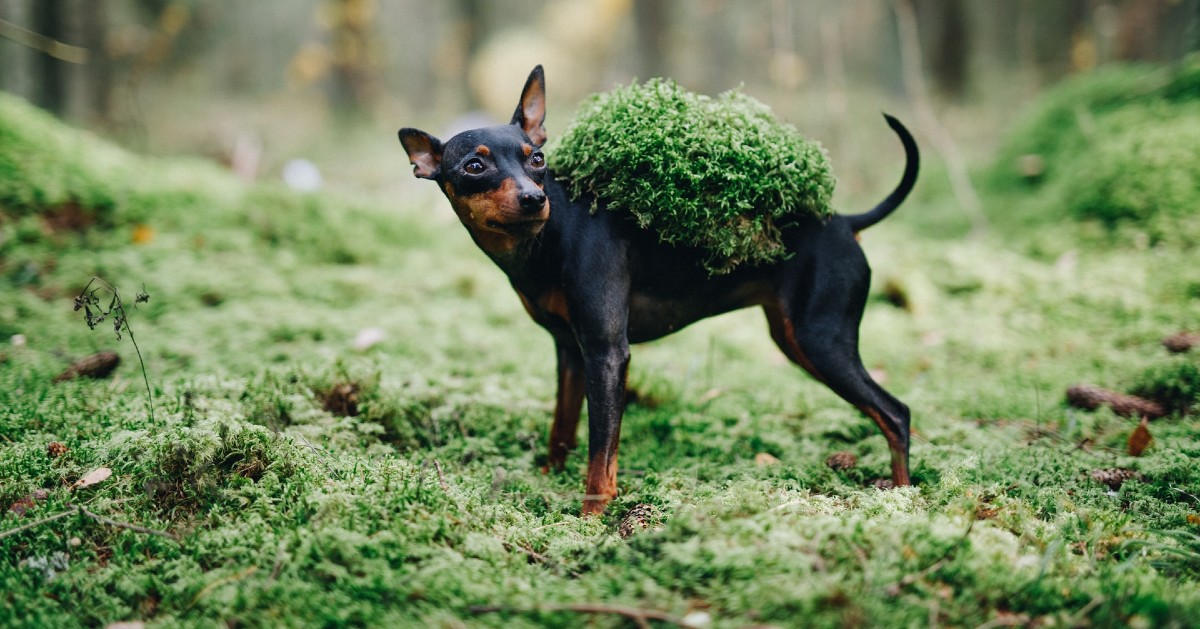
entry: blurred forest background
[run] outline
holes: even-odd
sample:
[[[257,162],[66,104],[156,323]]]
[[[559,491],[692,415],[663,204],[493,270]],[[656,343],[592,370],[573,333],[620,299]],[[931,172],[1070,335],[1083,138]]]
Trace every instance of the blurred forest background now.
[[[485,119],[506,120],[523,80],[534,63],[546,64],[551,102],[550,132],[560,131],[582,96],[634,79],[668,75],[696,92],[716,93],[739,85],[831,149],[842,185],[853,192],[879,173],[872,142],[892,142],[875,115],[883,108],[911,119],[937,155],[950,162],[988,156],[1007,123],[1040,89],[1068,75],[1115,62],[1173,62],[1200,47],[1200,0],[767,0],[748,2],[725,0],[454,0],[437,3],[401,0],[0,0],[0,86],[78,124],[101,130],[138,149],[161,154],[198,153],[218,159],[249,178],[276,176],[290,158],[304,156],[320,165],[330,185],[394,194],[391,183],[405,169],[399,154],[386,172],[365,166],[376,157],[363,145],[394,152],[394,129],[419,125],[441,135]]]

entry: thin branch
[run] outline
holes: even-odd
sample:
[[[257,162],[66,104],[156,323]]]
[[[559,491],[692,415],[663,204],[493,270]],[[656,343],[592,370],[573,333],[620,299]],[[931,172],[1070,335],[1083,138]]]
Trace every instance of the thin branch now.
[[[179,544],[179,537],[168,532],[152,529],[138,525],[113,519],[95,513],[77,504],[74,508],[23,525],[0,533],[0,539],[16,534],[21,532],[77,513],[104,524],[141,533],[164,537]]]
[[[57,520],[76,512],[72,509],[28,523],[19,527],[5,531],[0,532],[0,539],[7,537],[52,521]]]
[[[0,36],[65,62],[80,64],[86,63],[89,58],[89,49],[66,44],[62,42],[29,30],[0,18]]]
[[[115,520],[92,512],[82,506],[77,506],[78,511],[83,515],[105,524],[137,532],[164,537],[178,543],[180,541],[177,535],[164,531],[157,530],[126,522]]]

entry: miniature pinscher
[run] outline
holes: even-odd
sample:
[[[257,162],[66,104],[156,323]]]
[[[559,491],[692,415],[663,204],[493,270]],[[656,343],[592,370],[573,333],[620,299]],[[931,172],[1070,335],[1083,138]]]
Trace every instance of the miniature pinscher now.
[[[544,75],[541,65],[530,73],[510,124],[463,131],[444,143],[426,132],[404,127],[398,134],[418,177],[436,181],[478,247],[506,273],[529,315],[553,337],[557,354],[557,398],[549,440],[548,468],[562,470],[569,452],[575,448],[582,401],[587,400],[589,440],[584,514],[600,514],[617,493],[618,438],[625,404],[630,344],[657,339],[705,318],[752,305],[764,309],[772,338],[784,354],[874,421],[883,432],[891,452],[892,482],[897,486],[909,485],[910,409],[873,380],[858,356],[858,332],[869,288],[870,271],[856,233],[886,218],[908,196],[918,176],[919,152],[911,135],[897,119],[884,115],[903,145],[907,162],[901,181],[892,193],[868,213],[827,218],[803,217],[781,234],[790,256],[780,262],[757,266],[741,265],[725,275],[712,275],[701,266],[702,252],[664,243],[625,214],[600,208],[593,212],[593,197],[573,198],[550,170],[541,148],[548,137],[543,126],[546,110]]]

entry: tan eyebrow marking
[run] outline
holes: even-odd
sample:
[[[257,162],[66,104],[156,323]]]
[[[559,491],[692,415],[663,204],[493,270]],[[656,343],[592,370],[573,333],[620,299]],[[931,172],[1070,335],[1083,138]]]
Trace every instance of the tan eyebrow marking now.
[[[531,145],[527,144],[523,144],[522,146],[522,150],[525,156],[529,156],[532,152],[533,151],[533,147]]]
[[[485,145],[479,145],[475,150],[476,153],[482,156],[489,156],[491,152],[489,148]]]

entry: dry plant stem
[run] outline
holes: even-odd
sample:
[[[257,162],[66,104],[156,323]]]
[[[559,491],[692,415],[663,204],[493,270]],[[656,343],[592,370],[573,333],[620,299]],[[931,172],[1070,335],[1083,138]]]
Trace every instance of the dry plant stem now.
[[[959,204],[968,214],[972,225],[972,236],[982,236],[988,228],[988,220],[983,210],[981,201],[970,180],[964,161],[956,143],[939,121],[930,102],[928,89],[922,76],[920,41],[915,11],[910,0],[891,0],[896,15],[900,41],[900,59],[904,83],[911,99],[919,124],[931,138],[933,146],[942,158],[946,166],[953,193]]]
[[[70,515],[76,511],[68,510],[26,524],[6,531],[0,532],[0,539],[10,536],[41,525],[47,523],[57,520]]]
[[[81,506],[77,505],[70,509],[0,533],[0,539],[16,534],[21,532],[77,513],[101,523],[141,533],[159,536],[169,539],[178,543],[180,539],[174,534],[121,521],[97,514]]]
[[[168,532],[149,528],[126,522],[115,520],[92,512],[81,506],[76,507],[80,513],[99,522],[113,526],[141,533],[159,536],[169,539],[178,543],[179,540],[178,536]]]
[[[94,283],[98,283],[114,295],[113,306],[107,311],[102,311],[102,318],[112,313],[120,318],[120,324],[117,328],[118,341],[121,328],[127,332],[137,355],[147,394],[147,400],[151,422],[155,423],[155,417],[152,390],[149,384],[147,370],[133,331],[128,322],[127,314],[119,293],[114,286],[94,275],[76,299],[75,309],[79,310],[85,298],[94,299],[94,290],[89,294],[89,290]],[[144,295],[139,295],[138,300],[142,302]],[[89,328],[93,325],[89,317]]]

